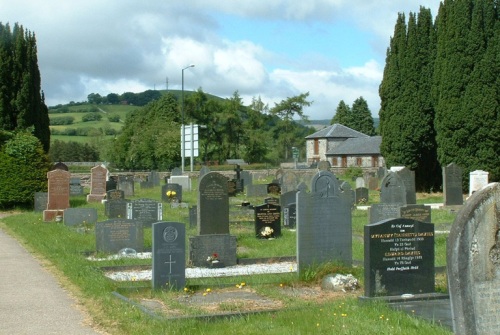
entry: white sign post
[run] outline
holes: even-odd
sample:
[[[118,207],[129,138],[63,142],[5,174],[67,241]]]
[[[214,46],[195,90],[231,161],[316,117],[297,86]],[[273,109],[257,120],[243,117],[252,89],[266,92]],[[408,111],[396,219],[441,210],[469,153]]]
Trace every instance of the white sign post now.
[[[198,129],[199,129],[198,125],[191,124],[189,125],[184,125],[184,132],[183,131],[181,127],[181,152],[182,157],[190,157],[191,161],[191,173],[194,169],[194,157],[198,157]],[[182,138],[183,133],[184,133],[184,138]]]

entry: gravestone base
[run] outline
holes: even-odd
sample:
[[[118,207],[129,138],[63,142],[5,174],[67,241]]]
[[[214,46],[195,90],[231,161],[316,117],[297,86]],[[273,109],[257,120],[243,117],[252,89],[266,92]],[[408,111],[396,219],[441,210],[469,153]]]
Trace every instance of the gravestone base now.
[[[43,221],[46,222],[55,221],[56,216],[60,215],[62,218],[64,210],[44,210],[43,213]]]
[[[389,303],[403,302],[418,301],[423,301],[443,299],[449,299],[449,295],[442,293],[423,293],[421,294],[404,295],[386,296],[378,296],[374,297],[364,296],[359,296],[358,299],[360,302],[364,302],[383,301]]]
[[[216,234],[212,235],[201,235],[189,238],[189,260],[192,265],[196,267],[207,267],[209,266],[207,258],[215,253],[218,255],[218,259],[226,266],[233,266],[237,264],[237,259],[236,252],[237,246],[236,237],[228,234]]]
[[[103,199],[105,199],[106,194],[101,195],[93,194],[88,194],[87,197],[87,202],[102,202]]]

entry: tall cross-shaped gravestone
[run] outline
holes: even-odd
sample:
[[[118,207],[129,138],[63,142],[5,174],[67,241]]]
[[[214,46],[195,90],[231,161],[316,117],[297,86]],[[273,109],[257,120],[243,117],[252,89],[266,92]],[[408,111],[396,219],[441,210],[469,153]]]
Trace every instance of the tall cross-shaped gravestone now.
[[[153,253],[152,283],[153,289],[159,289],[163,288],[181,290],[185,287],[185,257],[186,253],[185,234],[185,224],[177,222],[157,222],[152,225],[152,247]]]
[[[311,193],[307,193],[302,187],[297,194],[297,261],[299,274],[304,272],[311,266],[325,262],[341,262],[348,267],[352,265],[352,226],[351,211],[352,195],[348,192],[343,192],[335,175],[328,171],[319,171],[312,180],[311,187]]]

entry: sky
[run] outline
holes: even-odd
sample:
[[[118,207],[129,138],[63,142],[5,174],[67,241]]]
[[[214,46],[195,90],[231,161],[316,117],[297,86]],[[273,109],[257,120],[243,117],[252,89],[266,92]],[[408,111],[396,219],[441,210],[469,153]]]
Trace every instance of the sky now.
[[[47,106],[85,101],[91,92],[105,96],[110,93],[139,92],[150,89],[182,89],[182,74],[184,74],[184,90],[196,90],[200,88],[207,93],[228,98],[237,91],[246,106],[255,98],[259,98],[271,108],[283,100],[307,92],[312,105],[302,110],[311,120],[331,119],[341,99],[350,106],[357,98],[362,97],[367,101],[373,116],[377,118],[380,107],[378,88],[382,79],[386,53],[394,28],[398,13],[418,13],[420,6],[430,8],[434,19],[439,8],[440,0],[310,0],[306,1],[278,0],[186,0],[182,1],[154,0],[65,0],[0,0],[0,22],[5,25],[18,23],[36,35],[38,52],[38,63],[42,79],[42,87]]]

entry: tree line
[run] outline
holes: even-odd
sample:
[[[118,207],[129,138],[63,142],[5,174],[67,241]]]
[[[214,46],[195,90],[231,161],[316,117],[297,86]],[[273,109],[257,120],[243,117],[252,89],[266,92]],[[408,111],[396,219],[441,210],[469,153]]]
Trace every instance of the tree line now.
[[[426,190],[437,189],[441,184],[441,167],[453,162],[464,168],[464,181],[468,180],[468,172],[478,169],[489,171],[491,180],[498,180],[500,176],[499,154],[500,124],[499,106],[500,88],[500,24],[497,1],[484,0],[445,0],[441,4],[434,22],[429,9],[422,7],[418,13],[410,13],[407,22],[404,14],[399,14],[386,56],[386,61],[383,78],[379,90],[381,100],[380,121],[380,132],[382,136],[381,150],[388,166],[404,165],[415,171],[418,189]]]

